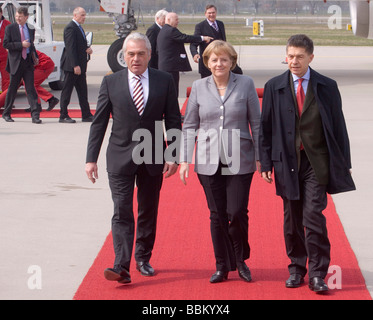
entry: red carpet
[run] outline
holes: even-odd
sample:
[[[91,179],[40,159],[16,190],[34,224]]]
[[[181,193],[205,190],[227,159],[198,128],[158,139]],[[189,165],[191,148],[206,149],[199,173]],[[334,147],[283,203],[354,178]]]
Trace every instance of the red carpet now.
[[[47,111],[43,110],[40,114],[40,118],[59,118],[60,114],[60,109],[58,106],[57,108],[51,111]],[[24,109],[13,109],[11,115],[12,118],[31,118],[31,116],[30,112],[25,112]],[[79,109],[69,109],[69,116],[72,118],[81,118],[81,110]],[[92,114],[96,113],[94,109],[91,110]],[[4,109],[0,109],[0,114],[2,114],[3,110]]]
[[[252,273],[253,283],[244,283],[238,276],[237,272],[230,272],[228,281],[218,284],[209,284],[209,278],[215,270],[215,265],[209,229],[209,215],[203,191],[193,171],[186,187],[180,181],[177,174],[164,182],[161,197],[157,237],[151,264],[156,270],[156,276],[147,278],[142,276],[135,268],[134,258],[131,267],[132,283],[125,285],[105,280],[103,273],[104,269],[112,266],[114,259],[111,234],[109,234],[102,248],[75,295],[74,299],[81,300],[236,300],[371,300],[356,259],[347,239],[331,198],[329,198],[329,205],[325,213],[327,217],[332,253],[331,265],[339,266],[342,273],[342,289],[334,289],[323,295],[318,295],[310,291],[307,284],[297,289],[286,289],[283,282],[288,278],[287,266],[289,262],[285,252],[282,231],[282,200],[275,195],[274,186],[266,184],[256,173],[252,184],[249,207],[250,226],[249,235],[252,252],[251,258],[247,261]],[[326,280],[333,277],[335,273],[330,273]],[[308,276],[304,281],[308,284]]]

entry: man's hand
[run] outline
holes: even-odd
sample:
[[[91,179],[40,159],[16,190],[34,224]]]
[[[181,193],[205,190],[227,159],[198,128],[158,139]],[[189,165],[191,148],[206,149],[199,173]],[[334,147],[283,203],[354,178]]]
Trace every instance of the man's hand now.
[[[22,41],[22,47],[27,48],[28,48],[32,45],[31,44],[27,38],[26,40]]]
[[[93,51],[91,47],[89,47],[88,49],[87,47],[86,53],[90,55],[94,52]]]
[[[203,36],[203,42],[204,40],[207,44],[208,43],[212,40],[214,39],[214,38],[207,36]]]
[[[74,69],[74,74],[77,75],[81,75],[81,70],[80,66],[75,66]]]
[[[98,168],[97,163],[92,163],[86,163],[86,167],[85,170],[89,180],[91,180],[92,183],[95,183],[98,178]]]
[[[200,55],[198,54],[196,54],[193,58],[194,62],[197,63],[198,63],[199,59],[200,59]]]
[[[188,184],[186,182],[186,178],[188,178],[189,174],[189,164],[185,162],[186,163],[181,163],[179,173],[181,181],[185,184],[184,185]]]
[[[263,172],[261,173],[262,177],[266,182],[271,183],[273,182],[272,176],[272,172],[270,171],[266,172]]]
[[[178,166],[178,164],[171,162],[166,162],[164,165],[163,172],[161,173],[165,174],[166,172],[165,178],[167,178],[171,176],[176,173]]]

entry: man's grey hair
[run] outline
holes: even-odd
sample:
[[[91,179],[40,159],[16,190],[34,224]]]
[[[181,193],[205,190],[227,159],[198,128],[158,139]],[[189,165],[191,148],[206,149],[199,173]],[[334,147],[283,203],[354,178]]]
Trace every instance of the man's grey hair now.
[[[123,52],[126,52],[127,48],[127,45],[129,41],[144,41],[147,49],[150,53],[151,51],[151,44],[147,36],[143,34],[139,33],[130,33],[126,38],[123,44]]]
[[[163,9],[161,10],[160,10],[156,13],[155,17],[155,21],[158,21],[156,20],[162,17],[166,17],[168,13],[169,12]]]

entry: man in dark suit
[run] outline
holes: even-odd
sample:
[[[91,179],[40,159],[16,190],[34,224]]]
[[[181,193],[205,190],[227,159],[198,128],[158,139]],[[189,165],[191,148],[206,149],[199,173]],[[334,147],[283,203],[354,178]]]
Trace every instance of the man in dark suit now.
[[[215,5],[209,4],[206,6],[205,13],[206,19],[195,26],[195,31],[194,35],[197,36],[205,35],[210,36],[213,40],[220,40],[227,41],[226,36],[224,22],[217,20],[217,9]],[[211,71],[207,68],[203,62],[203,54],[208,45],[209,44],[205,42],[198,43],[190,43],[190,49],[194,62],[199,64],[199,72],[202,79],[211,75]],[[238,74],[243,74],[242,70],[236,63],[236,65],[232,72]]]
[[[87,149],[86,170],[89,179],[94,183],[98,176],[97,161],[108,123],[111,115],[113,119],[112,132],[107,151],[107,168],[114,206],[114,214],[112,220],[112,231],[115,255],[114,267],[105,270],[104,275],[108,280],[126,283],[131,281],[129,271],[134,238],[133,194],[135,182],[137,186],[138,213],[135,252],[136,268],[145,276],[154,276],[154,270],[149,263],[155,240],[159,198],[164,172],[166,178],[174,174],[179,166],[175,162],[176,156],[169,152],[172,144],[170,129],[176,129],[179,134],[181,129],[181,117],[173,79],[169,74],[148,67],[151,54],[151,45],[146,36],[138,33],[132,33],[126,39],[123,46],[124,57],[128,68],[111,75],[105,77],[102,83],[99,94],[96,113],[91,127]],[[163,119],[167,133],[168,150],[163,133]]]
[[[152,26],[147,29],[146,35],[148,38],[152,46],[151,59],[149,63],[149,67],[156,69],[158,69],[158,60],[157,43],[157,39],[160,31],[165,24],[165,20],[168,13],[166,10],[161,10],[156,13],[155,18],[155,22]]]
[[[178,15],[175,13],[169,13],[166,17],[166,23],[158,35],[157,45],[159,58],[158,62],[159,66],[159,70],[165,71],[169,73],[173,76],[178,96],[179,92],[179,71],[192,71],[185,49],[185,43],[200,43],[204,41],[208,43],[210,42],[212,38],[207,36],[192,36],[181,33],[177,28],[179,21]]]
[[[72,91],[74,87],[76,89],[82,114],[82,122],[92,122],[93,117],[90,111],[90,106],[88,100],[88,94],[86,76],[88,56],[93,53],[92,49],[88,46],[84,31],[81,25],[84,24],[86,16],[86,11],[80,7],[76,7],[73,12],[73,20],[64,28],[64,39],[65,47],[61,59],[61,69],[64,70],[64,85],[61,93],[60,104],[60,123],[75,123],[76,121],[70,118],[68,114],[68,106],[70,102]]]
[[[289,70],[283,74],[272,79],[265,85],[260,135],[260,156],[262,175],[265,181],[272,183],[272,169],[274,169],[277,196],[282,196],[284,207],[284,235],[287,254],[291,262],[289,268],[290,277],[285,283],[286,287],[291,288],[299,287],[304,281],[307,270],[306,265],[308,259],[309,288],[316,292],[324,292],[329,289],[324,280],[328,272],[330,260],[330,249],[325,218],[323,212],[327,205],[327,193],[333,194],[356,189],[350,173],[351,164],[349,140],[343,113],[341,98],[336,81],[319,74],[308,66],[314,58],[312,40],[305,35],[295,35],[288,40],[287,55]]]
[[[25,88],[27,92],[27,97],[31,110],[32,122],[38,124],[42,122],[39,117],[40,113],[37,102],[38,98],[34,85],[34,62],[32,56],[33,54],[36,59],[37,56],[34,45],[35,29],[30,27],[26,22],[29,16],[27,7],[18,7],[15,16],[16,22],[6,27],[3,44],[4,48],[8,50],[8,57],[6,70],[10,73],[10,82],[6,98],[2,117],[8,122],[15,122],[11,117],[11,111],[19,85],[22,79],[24,80]]]
[[[205,15],[206,19],[195,26],[194,36],[208,35],[215,40],[221,40],[226,41],[226,36],[224,22],[217,20],[217,9],[215,5],[206,5]],[[205,41],[200,43],[190,43],[190,50],[193,58],[195,62],[199,64],[199,72],[201,75],[201,79],[211,75],[210,70],[204,65],[202,57],[205,50],[208,45]]]

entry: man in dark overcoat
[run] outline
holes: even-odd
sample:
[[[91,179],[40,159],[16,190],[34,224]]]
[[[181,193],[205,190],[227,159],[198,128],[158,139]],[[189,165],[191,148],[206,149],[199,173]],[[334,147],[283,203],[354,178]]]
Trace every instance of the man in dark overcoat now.
[[[267,82],[264,91],[260,138],[260,155],[262,176],[267,182],[272,183],[272,170],[274,170],[276,194],[282,197],[284,206],[284,235],[287,254],[291,262],[289,266],[290,277],[286,282],[286,287],[293,288],[301,285],[307,272],[306,264],[308,259],[309,288],[316,292],[326,292],[328,288],[324,280],[329,268],[330,258],[330,243],[328,237],[325,217],[323,212],[327,205],[327,193],[333,194],[356,189],[351,175],[351,162],[349,140],[342,108],[341,96],[336,82],[320,74],[309,67],[314,57],[312,40],[305,35],[295,35],[288,40],[287,55],[289,70]]]

